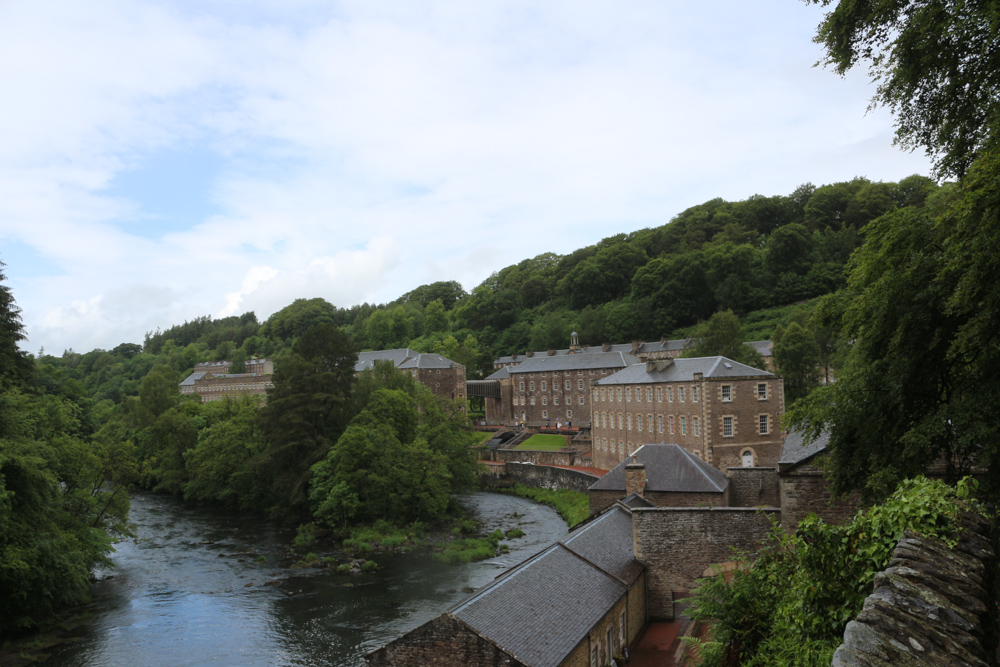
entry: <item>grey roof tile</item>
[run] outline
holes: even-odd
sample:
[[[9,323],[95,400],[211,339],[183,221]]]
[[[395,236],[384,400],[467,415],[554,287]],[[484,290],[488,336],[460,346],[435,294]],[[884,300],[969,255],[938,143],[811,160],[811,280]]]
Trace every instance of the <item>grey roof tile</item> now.
[[[397,368],[404,369],[418,368],[421,369],[449,369],[459,364],[438,354],[428,353],[420,353],[413,357],[409,358],[401,363],[397,364]]]
[[[633,364],[614,374],[600,379],[598,385],[643,384],[665,382],[690,382],[695,380],[694,374],[700,373],[706,378],[714,378],[764,376],[773,376],[773,373],[748,366],[721,356],[676,359],[662,370],[647,370],[647,363]]]
[[[371,351],[366,351],[358,353],[358,360],[355,366],[355,372],[360,372],[373,367],[376,361],[390,360],[397,367],[407,359],[416,356],[418,353],[408,348],[400,348],[396,349]]]
[[[206,374],[206,372],[195,372],[190,375],[186,378],[179,384],[182,386],[189,386],[194,385],[196,381],[202,379]]]
[[[657,492],[696,492],[723,493],[729,484],[729,478],[719,470],[688,451],[679,445],[660,443],[643,445],[633,455],[638,462],[646,465],[646,490]],[[589,488],[593,490],[613,490],[625,492],[626,466],[632,462],[632,457],[628,457]]]
[[[623,368],[638,361],[637,357],[621,352],[609,352],[605,353],[581,354],[558,356],[530,357],[519,365],[509,368],[512,374],[520,373],[613,368]]]
[[[803,431],[793,431],[789,433],[785,440],[782,451],[779,466],[794,465],[826,449],[829,443],[830,434],[829,430],[823,430],[815,440],[807,443]]]
[[[495,380],[508,379],[510,376],[510,372],[509,368],[505,366],[505,367],[499,369],[487,377],[486,380]]]
[[[642,565],[634,558],[632,517],[628,511],[620,507],[612,506],[609,510],[575,530],[561,540],[562,544],[606,572],[628,584],[632,583],[642,570]]]
[[[626,585],[576,555],[564,545],[557,543],[503,575],[486,588],[451,609],[453,615],[518,659],[533,667],[555,667],[561,663],[592,628],[625,593]]]

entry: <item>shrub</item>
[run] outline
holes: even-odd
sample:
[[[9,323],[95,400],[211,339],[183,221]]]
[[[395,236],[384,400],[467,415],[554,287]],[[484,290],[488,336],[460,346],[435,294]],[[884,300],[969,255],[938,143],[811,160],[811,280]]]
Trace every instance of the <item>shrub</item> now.
[[[507,539],[512,539],[519,538],[524,536],[524,531],[519,528],[516,528],[509,530],[504,534]]]
[[[362,564],[361,568],[363,572],[371,572],[377,570],[379,566],[375,562],[370,560],[367,560]]]

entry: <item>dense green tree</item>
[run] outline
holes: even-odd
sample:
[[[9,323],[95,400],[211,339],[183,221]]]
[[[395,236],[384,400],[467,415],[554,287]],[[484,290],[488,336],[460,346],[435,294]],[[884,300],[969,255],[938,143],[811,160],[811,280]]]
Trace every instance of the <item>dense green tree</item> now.
[[[321,324],[336,325],[337,312],[335,307],[324,299],[318,297],[311,299],[297,299],[290,305],[273,314],[260,328],[260,334],[276,339],[290,340],[302,335],[311,327]]]
[[[806,0],[813,4],[836,5],[820,24],[815,41],[826,47],[826,64],[842,75],[862,62],[867,63],[869,74],[878,85],[872,103],[888,107],[896,117],[897,142],[906,149],[923,148],[936,159],[939,175],[962,175],[996,135],[997,92],[1000,88],[1000,9],[994,1],[953,2],[945,0],[889,0],[877,3],[842,0]]]
[[[808,327],[797,321],[793,321],[786,327],[778,327],[772,337],[774,361],[779,374],[783,377],[786,405],[790,405],[807,394],[809,390],[819,384],[820,350],[814,334]]]
[[[351,386],[353,382],[357,351],[344,333],[330,324],[319,324],[308,329],[294,344],[292,355],[279,359],[267,403],[260,414],[269,445],[259,462],[271,479],[271,493],[278,507],[296,509],[305,503],[310,467],[325,456],[332,444],[338,439],[351,418]]]
[[[693,346],[683,353],[683,357],[703,357],[720,355],[741,363],[763,369],[765,365],[763,358],[753,347],[744,344],[745,338],[744,328],[739,318],[731,311],[719,311],[697,329],[693,336]]]
[[[427,304],[424,314],[424,333],[430,333],[447,331],[448,327],[448,321],[447,312],[444,306],[440,300],[434,300]]]

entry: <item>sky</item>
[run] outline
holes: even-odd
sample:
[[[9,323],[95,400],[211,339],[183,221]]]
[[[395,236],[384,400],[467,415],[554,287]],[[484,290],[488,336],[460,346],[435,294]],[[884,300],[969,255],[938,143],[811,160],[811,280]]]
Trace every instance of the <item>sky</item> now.
[[[862,176],[881,182],[931,172],[927,157],[893,147],[893,118],[883,110],[867,111],[873,88],[864,69],[843,78],[816,64],[824,55],[812,38],[824,11],[797,0],[492,1],[148,0],[0,0],[0,259],[29,334],[24,349],[56,355],[143,341],[144,334],[205,315],[220,317],[254,311],[261,321],[297,298],[322,297],[337,306],[387,302],[424,283],[456,279],[469,291],[496,270],[547,251],[564,254],[618,233],[665,224],[685,209],[716,197],[737,201],[756,195],[787,195],[802,183],[827,184]]]

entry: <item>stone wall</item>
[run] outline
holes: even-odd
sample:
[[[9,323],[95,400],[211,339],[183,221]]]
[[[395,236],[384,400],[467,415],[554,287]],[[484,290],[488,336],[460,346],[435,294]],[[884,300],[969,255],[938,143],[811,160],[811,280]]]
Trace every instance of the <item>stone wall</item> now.
[[[767,535],[771,525],[769,517],[777,518],[780,511],[776,508],[760,510],[745,508],[638,508],[632,510],[635,557],[647,565],[647,604],[649,617],[654,619],[673,620],[673,591],[690,591],[710,565],[733,560],[733,548],[754,552]]]
[[[579,456],[580,452],[575,450],[571,451],[520,450],[516,449],[497,449],[490,457],[497,461],[512,462],[529,462],[536,465],[555,466],[572,466],[575,458]]]
[[[860,497],[856,492],[845,498],[832,499],[828,482],[819,466],[807,464],[779,474],[780,505],[782,509],[781,524],[790,532],[808,513],[814,513],[828,523],[838,523],[852,516],[860,506]]]
[[[848,624],[844,634],[844,642],[835,653],[832,667],[907,665],[949,666],[966,665],[997,665],[996,553],[988,522],[979,515],[967,514],[959,518],[959,542],[954,550],[940,540],[916,536],[908,532],[898,544],[888,568],[876,576],[874,593],[867,598],[857,619]]]
[[[628,591],[627,642],[630,647],[636,641],[645,627],[647,618],[646,595],[646,575],[644,571]]]
[[[410,667],[414,665],[435,665],[443,667],[528,667],[491,642],[483,638],[449,614],[443,614],[370,654],[365,657],[368,667]]]
[[[730,467],[727,471],[731,481],[728,488],[730,505],[734,507],[780,507],[780,499],[777,469],[757,467],[752,468]]]
[[[730,504],[728,490],[723,493],[688,493],[646,492],[643,497],[658,507],[690,508],[726,507]],[[604,490],[592,490],[588,492],[590,515],[596,515],[619,500],[624,499],[627,495],[624,491]]]
[[[537,488],[556,489],[566,489],[586,493],[591,485],[600,478],[585,472],[554,467],[508,462],[505,466],[504,472],[500,475],[500,480]]]

